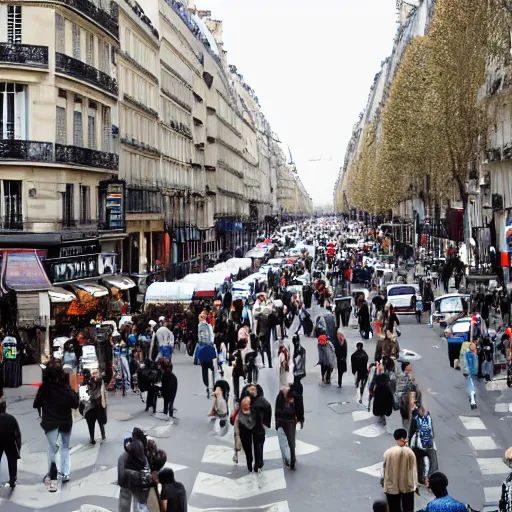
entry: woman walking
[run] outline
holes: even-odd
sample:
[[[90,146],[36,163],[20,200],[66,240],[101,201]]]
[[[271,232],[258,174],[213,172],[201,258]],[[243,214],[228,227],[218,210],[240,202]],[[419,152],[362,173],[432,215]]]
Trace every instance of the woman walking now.
[[[63,484],[70,480],[70,459],[69,446],[73,423],[72,410],[79,408],[79,395],[71,388],[68,375],[63,372],[60,360],[51,359],[43,375],[43,383],[39,388],[32,406],[39,410],[41,418],[41,426],[44,430],[48,441],[48,472],[44,480],[49,492],[56,492],[58,488],[58,475],[56,461],[56,454],[59,449],[57,442],[60,435],[61,440],[60,449],[61,454],[60,473]]]
[[[239,410],[235,422],[235,432],[238,432],[241,446],[246,456],[247,466],[249,472],[253,472],[253,461],[258,459],[257,454],[256,438],[254,437],[254,433],[256,426],[256,420],[255,415],[251,408],[251,398],[247,396],[241,400]],[[257,462],[254,466],[254,470],[258,472],[258,465]],[[235,438],[235,451],[237,447],[236,436]]]
[[[103,380],[95,376],[91,376],[90,371],[84,370],[84,385],[86,385],[89,393],[89,399],[85,406],[84,412],[84,416],[87,423],[90,437],[90,444],[96,444],[95,437],[95,424],[98,422],[102,440],[106,439],[104,426],[107,422],[106,409],[106,392]]]
[[[317,346],[318,352],[318,364],[320,364],[321,370],[322,382],[326,384],[331,384],[331,375],[336,363],[335,349],[331,342],[327,339],[325,334],[323,334],[318,337],[318,342]]]
[[[173,364],[167,359],[164,358],[160,360],[160,365],[162,373],[162,378],[161,382],[162,386],[162,395],[164,403],[163,412],[164,416],[168,414],[170,418],[174,418],[174,403],[178,387],[178,381],[176,376],[173,372]]]
[[[285,465],[289,465],[290,469],[294,470],[296,466],[296,456],[295,452],[296,436],[296,424],[300,422],[302,427],[304,420],[303,410],[301,411],[297,410],[295,401],[296,395],[294,391],[288,388],[284,388],[279,393],[276,400],[275,413],[275,422],[276,430],[282,429],[286,437],[290,451],[290,461],[285,461]]]
[[[386,425],[386,417],[391,416],[394,404],[394,397],[390,386],[389,379],[385,372],[385,368],[380,363],[376,370],[370,389],[370,394],[373,398],[373,415],[379,418],[382,424]]]
[[[345,337],[341,329],[338,329],[336,339],[334,343],[335,352],[336,356],[338,373],[338,388],[342,388],[342,383],[343,375],[347,370],[347,345]]]

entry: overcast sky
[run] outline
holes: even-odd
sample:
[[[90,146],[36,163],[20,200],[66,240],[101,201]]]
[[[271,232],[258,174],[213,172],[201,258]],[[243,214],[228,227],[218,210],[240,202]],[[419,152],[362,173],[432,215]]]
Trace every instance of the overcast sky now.
[[[303,182],[316,204],[332,203],[333,186],[343,161],[346,146],[359,113],[364,109],[375,73],[379,71],[381,61],[390,53],[396,28],[396,0],[195,0],[197,9],[212,10],[212,18],[224,21],[224,47],[230,64],[235,64],[247,83],[255,90],[265,115],[282,142],[283,151],[289,146]],[[142,5],[149,3],[141,0]]]

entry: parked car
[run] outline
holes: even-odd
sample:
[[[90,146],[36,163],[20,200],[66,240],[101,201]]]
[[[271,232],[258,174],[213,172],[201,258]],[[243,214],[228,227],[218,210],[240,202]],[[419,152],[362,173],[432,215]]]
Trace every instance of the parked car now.
[[[414,314],[415,312],[413,297],[421,296],[419,285],[415,284],[392,284],[387,286],[387,302],[393,305],[397,314]]]

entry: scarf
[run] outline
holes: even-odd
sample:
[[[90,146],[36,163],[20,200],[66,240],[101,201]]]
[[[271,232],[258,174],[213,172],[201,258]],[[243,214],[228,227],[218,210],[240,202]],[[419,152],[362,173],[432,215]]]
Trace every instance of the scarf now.
[[[254,416],[252,412],[246,413],[242,411],[239,412],[238,418],[239,424],[245,427],[246,429],[251,430],[256,426],[256,424]]]

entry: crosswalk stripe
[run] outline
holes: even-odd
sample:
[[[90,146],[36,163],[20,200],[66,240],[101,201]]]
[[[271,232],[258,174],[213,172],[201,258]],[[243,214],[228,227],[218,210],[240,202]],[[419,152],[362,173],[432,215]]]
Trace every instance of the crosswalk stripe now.
[[[386,427],[379,423],[374,423],[376,424],[368,425],[354,431],[353,430],[353,434],[364,437],[371,438],[377,437],[386,433],[387,433]]]
[[[498,380],[495,380],[488,382],[485,383],[485,389],[488,391],[502,391],[508,389],[507,383],[506,379],[502,379]]]
[[[254,507],[235,507],[237,508],[230,507],[214,508],[202,509],[194,507],[188,507],[189,512],[224,512],[241,511],[264,512],[290,512],[289,506],[287,501],[278,502],[266,505]]]
[[[217,475],[199,472],[194,483],[192,494],[202,494],[226,499],[241,500],[251,497],[272,492],[286,488],[286,482],[283,469],[278,469],[265,471],[256,474],[252,473],[234,480],[229,478]]]
[[[352,418],[354,422],[362,421],[368,419],[373,418],[374,416],[372,412],[362,410],[360,411],[356,411],[352,412]]]
[[[498,503],[501,498],[501,494],[502,490],[501,486],[497,486],[495,487],[488,487],[484,488],[485,502],[486,506],[488,504],[490,505],[496,503]]]
[[[486,430],[486,428],[484,424],[480,418],[479,417],[465,416],[458,416],[461,421],[464,427],[469,430]]]
[[[499,403],[495,404],[495,412],[500,413],[505,413],[512,412],[512,404],[508,403]]]
[[[470,442],[475,450],[493,450],[499,448],[492,437],[488,436],[480,436],[478,437],[468,437],[469,442]]]
[[[373,465],[366,467],[357,469],[358,472],[364,473],[374,477],[380,478],[382,476],[383,462],[380,462]]]
[[[483,475],[502,475],[506,474],[509,469],[507,465],[503,461],[501,458],[477,458],[477,462]]]

